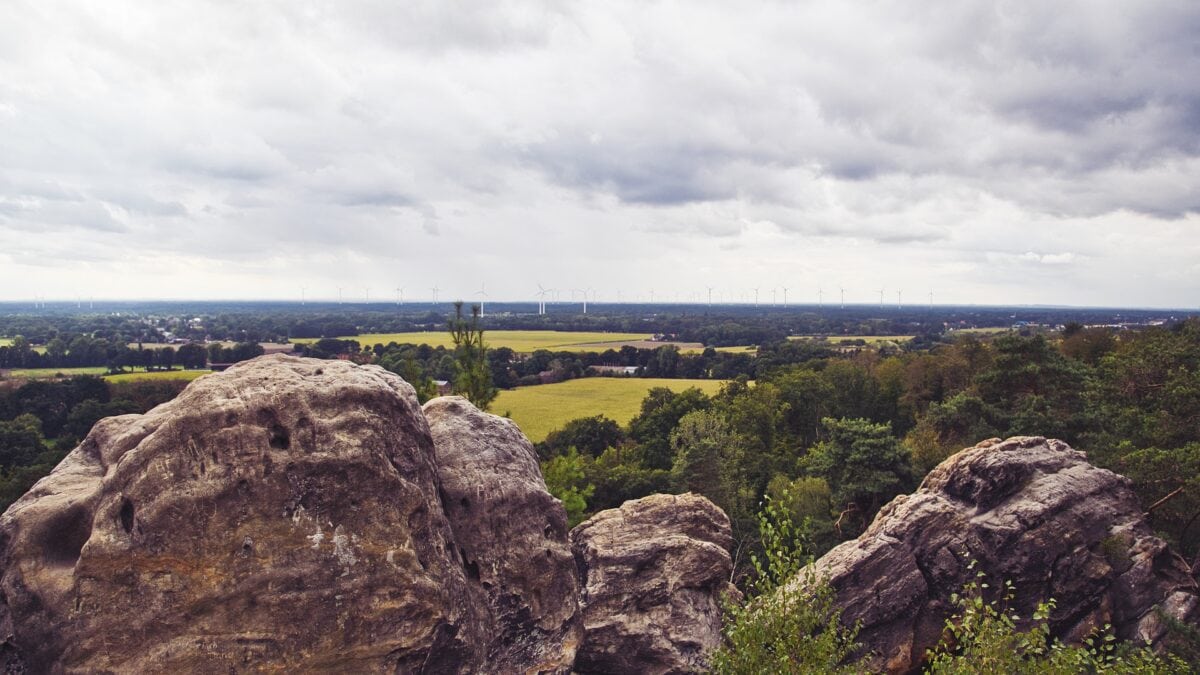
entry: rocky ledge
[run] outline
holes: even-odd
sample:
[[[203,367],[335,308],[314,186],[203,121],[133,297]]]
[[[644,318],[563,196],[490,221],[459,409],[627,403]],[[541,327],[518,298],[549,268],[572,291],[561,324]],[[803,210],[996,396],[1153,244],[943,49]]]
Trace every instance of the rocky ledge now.
[[[995,586],[1004,580],[1014,583],[1015,594],[1008,604],[1019,616],[1030,617],[1039,601],[1052,598],[1057,602],[1049,623],[1053,634],[1068,642],[1077,642],[1096,629],[1110,624],[1119,638],[1159,646],[1168,634],[1164,617],[1195,623],[1200,616],[1197,584],[1185,562],[1152,533],[1127,479],[1087,463],[1085,455],[1060,441],[1034,437],[989,440],[950,457],[930,473],[915,494],[899,497],[884,508],[864,534],[835,548],[817,562],[818,571],[832,582],[847,623],[861,622],[860,638],[875,667],[892,672],[913,671],[941,638],[945,620],[955,610],[949,598],[982,571]]]
[[[189,672],[330,670],[364,672],[689,672],[703,667],[703,652],[719,641],[718,598],[728,588],[730,530],[724,514],[701,496],[654,496],[602,513],[568,534],[563,507],[546,492],[532,447],[511,421],[480,412],[458,397],[435,399],[421,408],[409,384],[378,367],[273,355],[195,380],[178,398],[147,413],[103,419],[63,463],[0,516],[0,665],[7,672]]]

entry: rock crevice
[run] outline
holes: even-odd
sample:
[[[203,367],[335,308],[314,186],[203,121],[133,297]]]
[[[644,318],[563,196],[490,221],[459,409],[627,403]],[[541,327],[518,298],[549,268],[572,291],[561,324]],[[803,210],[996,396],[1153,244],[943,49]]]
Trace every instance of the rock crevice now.
[[[862,621],[860,637],[876,668],[900,673],[918,668],[927,650],[939,644],[943,622],[954,609],[949,599],[981,570],[995,584],[1010,580],[1017,589],[1008,606],[1020,616],[1031,617],[1038,602],[1052,597],[1057,604],[1049,622],[1053,634],[1067,641],[1080,641],[1092,631],[1110,623],[1120,639],[1159,645],[1168,633],[1159,612],[1176,620],[1194,622],[1199,618],[1196,582],[1186,565],[1152,533],[1127,479],[1089,464],[1084,454],[1057,440],[1019,436],[1005,441],[990,440],[951,456],[928,475],[916,493],[900,497],[884,508],[860,538],[841,544],[817,561],[817,571],[831,581],[847,622]]]
[[[178,398],[147,413],[104,419],[57,468],[0,516],[0,662],[5,672],[188,672],[350,670],[357,672],[483,673],[496,672],[566,673],[576,667],[576,654],[598,644],[585,628],[601,612],[582,588],[604,563],[594,562],[581,574],[575,563],[590,554],[571,548],[563,506],[547,493],[532,446],[510,421],[480,412],[460,397],[437,399],[420,408],[413,387],[381,368],[279,355],[263,357],[196,380]],[[638,554],[649,562],[700,550],[707,566],[727,570],[717,551],[728,536],[728,523],[706,499],[692,497],[673,508],[628,506],[644,538]],[[700,580],[650,564],[639,574],[646,587],[681,588],[700,597],[709,567],[693,570]],[[706,645],[718,639],[705,609],[701,618],[673,611],[675,641]],[[700,535],[684,534],[694,512],[711,520]],[[671,606],[671,598],[659,595],[642,601]],[[660,672],[681,672],[688,667],[669,665]]]

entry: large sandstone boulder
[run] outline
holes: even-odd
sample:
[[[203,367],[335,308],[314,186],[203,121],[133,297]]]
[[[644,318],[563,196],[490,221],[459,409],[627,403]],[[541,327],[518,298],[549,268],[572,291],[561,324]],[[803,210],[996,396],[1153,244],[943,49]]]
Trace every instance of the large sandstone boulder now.
[[[511,421],[480,412],[460,397],[435,398],[422,410],[410,385],[378,367],[273,354],[194,381],[177,399],[148,413],[104,419],[57,468],[0,516],[0,670],[7,672],[244,672],[565,673],[574,669],[584,624],[580,576],[587,585],[594,655],[621,648],[619,658],[584,660],[591,672],[678,672],[701,662],[700,653],[720,640],[716,594],[729,574],[729,523],[717,507],[697,496],[650,498],[600,516],[578,530],[571,550],[562,505],[546,491],[532,447]],[[627,530],[611,514],[629,520]]]
[[[547,492],[534,448],[511,420],[481,412],[461,396],[437,398],[423,406],[434,441],[444,506],[470,580],[485,597],[488,612],[487,661],[490,672],[570,671],[582,626],[578,620],[578,588],[574,558],[567,542],[567,519],[562,505]]]
[[[145,414],[103,419],[75,451],[0,517],[0,614],[6,666],[30,671],[215,672],[258,670],[454,671],[482,663],[485,634],[481,609],[472,597],[451,527],[442,511],[432,441],[412,387],[382,368],[270,355],[197,380],[176,399]]]
[[[950,457],[932,471],[915,494],[898,497],[881,511],[863,536],[834,548],[817,562],[817,570],[830,579],[847,622],[861,621],[860,641],[873,653],[874,665],[896,673],[914,669],[941,637],[945,619],[954,610],[949,597],[982,570],[994,584],[1011,580],[1017,592],[1009,606],[1021,616],[1029,618],[1038,601],[1053,597],[1057,604],[1050,621],[1052,633],[1068,641],[1080,640],[1095,629],[1111,623],[1119,638],[1157,645],[1167,633],[1160,612],[1179,620],[1197,620],[1197,585],[1186,564],[1153,535],[1127,479],[1089,464],[1084,454],[1062,442],[1033,436],[987,441]]]
[[[732,543],[730,521],[721,509],[704,497],[690,493],[682,495],[652,495],[597,514],[571,531],[571,541],[584,578],[583,612],[584,636],[575,665],[579,673],[638,673],[649,674],[704,672],[707,653],[721,643],[721,599],[728,593],[738,593],[729,582],[732,565],[728,551]]]

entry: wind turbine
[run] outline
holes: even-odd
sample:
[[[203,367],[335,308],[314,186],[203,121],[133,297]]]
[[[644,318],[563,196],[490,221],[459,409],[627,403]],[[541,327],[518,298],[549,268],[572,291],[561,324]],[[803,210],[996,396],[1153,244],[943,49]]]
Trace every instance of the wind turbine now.
[[[432,304],[436,305],[438,301],[438,293],[440,289],[436,285],[431,287],[432,295]]]
[[[537,294],[539,299],[538,306],[538,315],[545,315],[545,296],[547,291],[539,281],[537,284],[539,290]]]
[[[771,291],[772,297],[772,306],[774,307],[777,303],[777,292],[778,288],[772,287]]]
[[[839,286],[840,292],[840,309],[844,309],[845,304],[844,301],[844,295],[845,291],[844,287]]]
[[[818,305],[819,307],[823,306],[823,289],[819,284],[817,293],[818,295]]]
[[[479,305],[480,309],[480,318],[483,318],[484,314],[484,300],[487,296],[485,289],[485,285],[482,281],[480,290],[475,293],[475,295],[480,296],[480,301]]]
[[[787,304],[787,296],[788,288],[786,287],[782,287],[783,295],[783,304],[786,308]]]
[[[902,289],[897,289],[897,310],[902,309]]]
[[[880,302],[880,306],[882,309],[884,302],[884,296],[885,290],[886,289],[882,288],[879,290]]]
[[[343,287],[338,286],[338,305],[342,304],[343,300]]]
[[[931,310],[932,310],[934,302],[933,297],[934,296],[933,289],[930,289],[929,294],[929,306]]]
[[[652,287],[650,290],[649,288],[649,293],[650,303],[653,304],[654,302],[654,290]]]
[[[404,302],[404,298],[403,296],[405,288],[399,286],[394,289],[397,294],[397,306],[403,306]]]
[[[365,304],[369,304],[370,302],[370,288],[365,286],[364,290],[365,294],[364,298],[365,302]]]
[[[707,290],[708,306],[711,307],[712,305],[712,297],[713,287],[709,286],[708,285]]]
[[[306,304],[306,293],[307,287],[303,286],[302,285],[301,291],[302,301],[302,305]]]
[[[760,287],[753,287],[752,289],[754,292],[755,301],[754,302],[756,309],[759,305],[759,293]]]

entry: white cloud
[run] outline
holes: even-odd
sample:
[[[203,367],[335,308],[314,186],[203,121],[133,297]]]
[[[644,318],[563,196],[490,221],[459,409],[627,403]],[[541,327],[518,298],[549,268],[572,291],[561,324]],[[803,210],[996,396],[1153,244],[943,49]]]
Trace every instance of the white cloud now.
[[[45,3],[16,0],[0,28],[0,299],[77,294],[85,286],[115,296],[294,297],[302,285],[328,297],[341,287],[461,285],[464,295],[486,279],[492,298],[527,297],[537,283],[688,294],[710,285],[734,288],[846,286],[867,302],[883,287],[935,288],[948,301],[1192,304],[1200,278],[1196,178],[1200,169],[1200,56],[1193,48],[1200,7],[1170,2],[1012,6],[970,1],[943,7],[840,3],[558,3],[348,2],[332,8],[293,2],[206,5]]]

